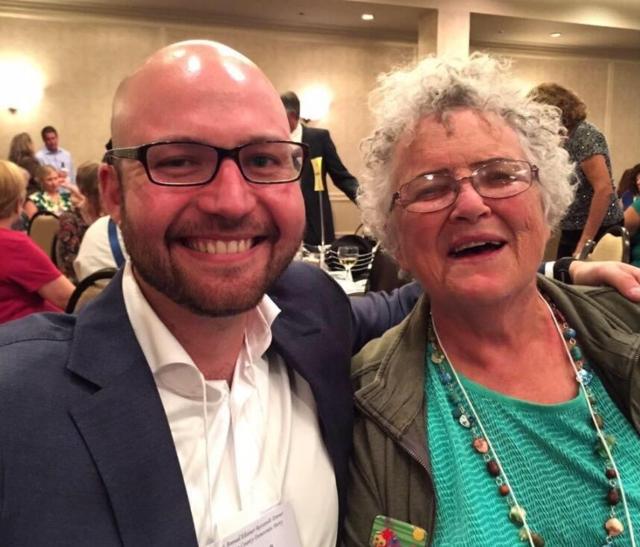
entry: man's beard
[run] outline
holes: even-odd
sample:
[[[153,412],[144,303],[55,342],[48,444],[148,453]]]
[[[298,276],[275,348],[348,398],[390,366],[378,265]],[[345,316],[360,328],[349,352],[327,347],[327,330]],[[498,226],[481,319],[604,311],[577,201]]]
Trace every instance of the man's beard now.
[[[222,276],[226,281],[220,279],[220,290],[213,290],[205,284],[200,284],[195,280],[189,280],[190,274],[178,266],[171,257],[170,246],[165,236],[163,252],[156,252],[137,235],[133,224],[129,221],[126,211],[126,204],[123,199],[121,203],[121,229],[126,248],[135,271],[145,282],[180,306],[186,308],[195,314],[212,317],[225,317],[248,311],[257,305],[267,291],[293,259],[298,247],[281,248],[280,252],[272,253],[264,270],[249,280],[241,294],[234,290],[228,290],[236,278],[241,278],[245,268],[228,268]]]

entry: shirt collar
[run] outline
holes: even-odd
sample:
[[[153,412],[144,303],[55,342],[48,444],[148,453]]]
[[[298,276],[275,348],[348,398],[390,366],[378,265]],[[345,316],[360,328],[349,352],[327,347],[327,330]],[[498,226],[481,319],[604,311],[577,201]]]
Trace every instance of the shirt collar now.
[[[185,364],[198,370],[195,364],[187,352],[157,315],[144,296],[133,274],[131,263],[127,261],[123,273],[122,288],[127,314],[139,344],[154,376],[162,369],[171,365]],[[251,369],[254,363],[258,363],[271,344],[272,339],[271,326],[281,309],[265,294],[256,307],[248,312],[243,348],[236,363],[236,368]],[[248,372],[249,377],[253,376],[253,372]]]

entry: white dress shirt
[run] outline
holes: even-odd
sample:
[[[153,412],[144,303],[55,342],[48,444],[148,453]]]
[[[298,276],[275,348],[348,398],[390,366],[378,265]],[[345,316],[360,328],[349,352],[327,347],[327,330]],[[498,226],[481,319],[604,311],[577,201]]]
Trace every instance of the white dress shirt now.
[[[288,502],[293,509],[302,545],[306,547],[334,547],[337,535],[338,503],[334,472],[320,434],[314,399],[307,382],[295,372],[291,373],[277,354],[268,350],[272,339],[270,327],[280,310],[266,295],[256,308],[249,312],[243,345],[236,363],[231,390],[226,380],[207,381],[184,349],[158,317],[143,296],[127,261],[123,278],[123,292],[128,317],[153,374],[169,423],[186,487],[199,546],[208,546],[254,521],[263,512],[279,503]],[[215,345],[215,332],[210,342]]]

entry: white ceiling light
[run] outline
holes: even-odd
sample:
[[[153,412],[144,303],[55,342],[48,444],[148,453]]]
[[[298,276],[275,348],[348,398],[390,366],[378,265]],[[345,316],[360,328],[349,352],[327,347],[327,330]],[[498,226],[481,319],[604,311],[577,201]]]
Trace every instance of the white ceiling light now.
[[[364,13],[361,15],[361,19],[365,21],[371,21],[375,18],[373,14],[369,13]]]
[[[549,34],[549,36],[553,38],[558,38],[562,36],[563,35],[559,32],[554,32]]]

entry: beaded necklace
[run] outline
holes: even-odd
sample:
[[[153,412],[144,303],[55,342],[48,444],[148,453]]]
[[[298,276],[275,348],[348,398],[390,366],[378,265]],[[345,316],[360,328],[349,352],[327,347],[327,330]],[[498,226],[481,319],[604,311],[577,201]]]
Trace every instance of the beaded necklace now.
[[[484,460],[488,474],[495,481],[499,495],[505,498],[508,508],[508,519],[519,528],[518,534],[520,541],[529,543],[531,547],[544,547],[545,541],[541,534],[532,530],[529,526],[525,509],[518,501],[505,471],[474,406],[439,338],[435,322],[431,316],[431,327],[429,337],[431,352],[429,358],[436,368],[438,377],[453,407],[452,417],[463,427],[468,429],[472,438],[471,447]],[[612,453],[615,445],[615,437],[603,432],[604,421],[598,409],[596,397],[589,385],[593,377],[593,373],[576,342],[576,332],[568,324],[560,312],[551,301],[540,295],[551,314],[555,326],[565,343],[565,351],[575,373],[580,393],[584,396],[589,412],[589,418],[596,432],[596,441],[595,450],[604,460],[604,473],[608,489],[606,498],[609,505],[609,515],[603,526],[606,533],[603,547],[613,544],[614,538],[623,534],[625,530],[624,524],[616,517],[616,506],[622,502],[631,545],[636,547],[635,537],[622,481]]]

